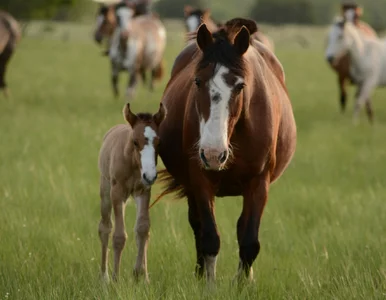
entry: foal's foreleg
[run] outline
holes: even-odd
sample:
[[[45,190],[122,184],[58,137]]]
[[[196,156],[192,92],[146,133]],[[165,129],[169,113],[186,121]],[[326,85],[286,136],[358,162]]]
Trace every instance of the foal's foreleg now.
[[[101,275],[104,280],[107,281],[109,280],[107,268],[108,262],[107,256],[108,252],[108,247],[109,237],[112,230],[111,213],[112,207],[110,197],[110,184],[108,180],[101,176],[100,183],[100,195],[101,201],[100,205],[101,217],[98,230],[101,243]]]
[[[125,229],[124,218],[125,202],[128,196],[127,191],[125,185],[115,181],[115,184],[112,184],[111,193],[111,198],[113,206],[114,213],[115,219],[115,228],[113,238],[114,260],[114,264],[113,279],[117,280],[119,275],[119,271],[122,252],[126,242],[127,236]]]
[[[252,265],[256,258],[260,250],[260,244],[258,238],[259,227],[263,211],[267,200],[269,181],[265,176],[261,176],[250,181],[247,185],[243,194],[243,207],[241,215],[237,223],[237,235],[239,247],[239,259],[240,257],[239,267],[237,275],[237,279],[241,279],[246,277],[251,280],[253,279],[253,274]]]
[[[112,68],[111,81],[114,97],[117,98],[119,97],[118,81],[119,73],[119,68],[116,63],[112,62]]]
[[[134,276],[137,280],[140,276],[144,276],[146,282],[149,281],[147,269],[147,249],[149,237],[150,223],[149,211],[150,193],[150,189],[142,194],[134,196],[136,203],[137,209],[135,231],[136,236],[136,240],[138,251],[135,265],[133,273]]]

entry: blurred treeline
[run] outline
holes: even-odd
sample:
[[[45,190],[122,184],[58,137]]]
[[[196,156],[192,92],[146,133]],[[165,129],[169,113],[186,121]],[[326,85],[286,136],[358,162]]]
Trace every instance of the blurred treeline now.
[[[339,13],[339,7],[342,0],[159,0],[154,3],[154,10],[158,12],[163,18],[182,18],[184,5],[189,4],[196,7],[210,8],[212,12],[212,16],[215,20],[222,21],[237,16],[250,17],[261,23],[279,24],[314,24],[319,25],[331,23],[333,17]],[[11,12],[17,17],[21,19],[43,19],[66,20],[78,20],[82,18],[95,16],[97,5],[90,0],[0,0],[0,8]],[[386,10],[386,0],[356,0],[364,9],[364,19],[372,25],[376,30],[382,30],[386,28],[386,19],[383,15]]]

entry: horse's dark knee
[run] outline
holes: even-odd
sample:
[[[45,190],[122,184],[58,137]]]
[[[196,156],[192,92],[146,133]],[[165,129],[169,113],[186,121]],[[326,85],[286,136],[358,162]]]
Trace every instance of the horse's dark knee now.
[[[217,256],[219,252],[220,248],[220,238],[216,230],[214,228],[213,230],[204,232],[203,233],[201,241],[202,245],[202,252],[204,256]]]
[[[119,251],[123,249],[125,245],[127,237],[125,235],[119,236],[115,236],[114,234],[113,239],[113,246],[114,250],[115,250]]]
[[[241,261],[245,267],[251,267],[253,263],[257,256],[260,250],[260,244],[258,240],[246,245],[240,245],[239,255]]]
[[[346,107],[346,94],[345,92],[341,92],[340,99],[341,111],[344,112]]]

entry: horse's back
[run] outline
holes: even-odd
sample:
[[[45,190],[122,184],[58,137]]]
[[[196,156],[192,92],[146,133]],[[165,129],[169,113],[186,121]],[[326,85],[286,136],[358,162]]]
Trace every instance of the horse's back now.
[[[129,139],[130,133],[132,129],[129,125],[125,124],[120,124],[115,126],[108,130],[103,139],[103,140],[99,155],[99,168],[102,175],[107,178],[110,178],[111,169],[114,169],[115,166],[124,161],[124,153],[125,147]]]

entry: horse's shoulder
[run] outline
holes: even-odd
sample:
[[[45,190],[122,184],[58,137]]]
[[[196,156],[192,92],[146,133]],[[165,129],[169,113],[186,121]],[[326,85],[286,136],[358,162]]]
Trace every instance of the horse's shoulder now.
[[[279,80],[284,84],[285,80],[285,76],[284,69],[278,58],[274,55],[274,53],[263,44],[257,40],[253,40],[252,44],[254,48],[258,52],[260,56],[264,61]]]
[[[363,21],[358,21],[357,25],[358,29],[359,29],[368,36],[375,37],[377,37],[378,36],[374,29],[367,23]]]

